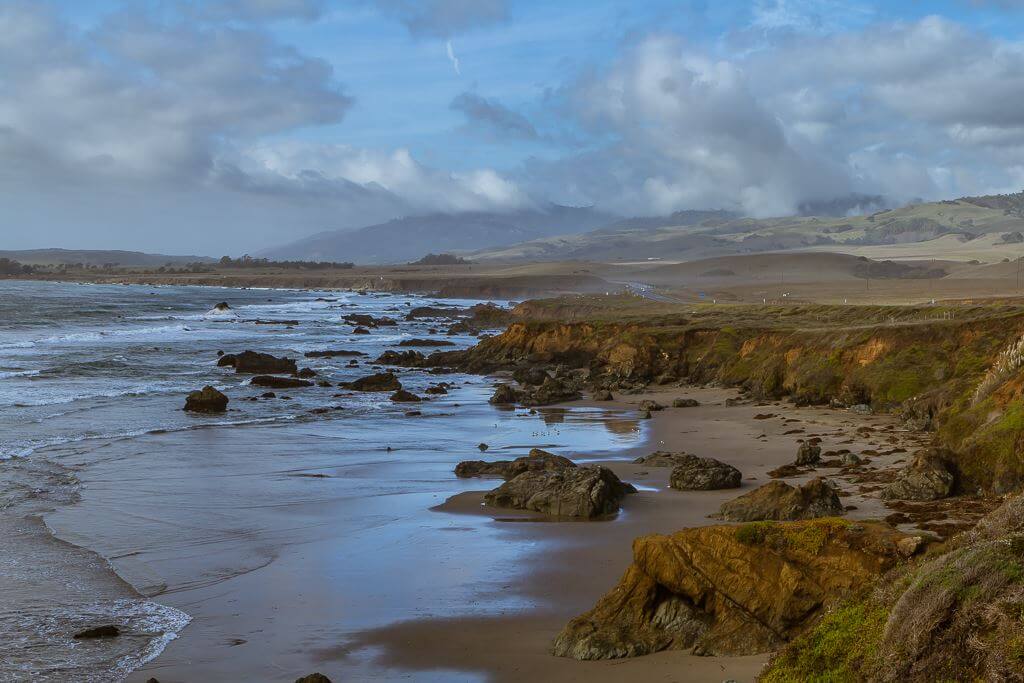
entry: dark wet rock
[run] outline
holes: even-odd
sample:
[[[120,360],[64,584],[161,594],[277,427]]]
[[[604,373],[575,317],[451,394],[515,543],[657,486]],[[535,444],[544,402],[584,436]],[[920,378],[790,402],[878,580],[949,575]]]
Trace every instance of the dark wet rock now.
[[[674,467],[685,462],[686,458],[693,457],[688,454],[683,452],[656,451],[648,455],[636,458],[632,463],[645,465],[651,467]]]
[[[318,374],[315,371],[307,367],[302,367],[296,374],[297,377],[304,378],[309,378],[314,377]]]
[[[201,390],[193,391],[186,398],[184,410],[192,412],[213,413],[217,413],[224,412],[227,408],[229,400],[227,396],[212,386],[206,386]]]
[[[455,346],[455,343],[446,340],[414,338],[412,339],[403,340],[397,345],[401,347],[434,347]]]
[[[219,358],[217,365],[223,367],[234,367],[236,373],[251,374],[295,374],[298,370],[295,361],[286,357],[279,358],[269,354],[247,350],[237,354],[227,354]]]
[[[277,397],[276,393],[271,391],[272,392],[266,392],[262,394],[261,393],[261,398],[268,399],[272,399]]]
[[[445,395],[449,393],[446,387],[441,385],[435,385],[428,387],[424,392],[431,395]]]
[[[653,412],[662,410],[663,406],[659,402],[652,400],[648,399],[646,400],[642,400],[639,405],[639,409],[643,411],[649,411]]]
[[[352,330],[352,334],[363,335],[369,335],[371,332],[367,329],[362,327],[357,327]]]
[[[677,398],[673,400],[672,405],[673,408],[683,408],[696,407],[700,406],[700,402],[695,399],[689,398]]]
[[[478,444],[478,448],[481,452],[485,452],[489,449],[489,445],[485,443],[481,442],[482,443]]]
[[[914,458],[880,494],[884,500],[897,500],[930,501],[949,497],[955,485],[955,477],[949,466],[950,455],[947,451],[937,448],[927,448],[915,453]]]
[[[686,454],[682,454],[681,462],[675,465],[670,476],[670,486],[677,490],[716,490],[734,488],[738,488],[741,483],[742,474],[737,468],[712,458],[702,457]]]
[[[522,396],[520,401],[522,405],[528,407],[541,406],[576,400],[582,397],[578,387],[572,381],[560,378],[548,377],[541,385]]]
[[[639,416],[639,419],[647,420],[652,419],[652,416],[651,411],[647,410],[648,411],[642,411]]]
[[[423,400],[418,396],[404,389],[400,389],[390,396],[390,400],[394,402],[419,402]]]
[[[410,417],[421,416],[422,412],[419,410],[409,410],[411,411],[406,411],[404,414],[405,417]]]
[[[339,349],[335,350],[322,350],[306,352],[304,356],[308,358],[328,358],[337,357],[360,356],[365,356],[366,354],[359,351],[343,349]]]
[[[330,382],[326,380],[320,380],[316,382],[317,386],[325,388],[328,388],[332,386],[331,382]]]
[[[530,385],[539,386],[543,384],[549,377],[548,373],[544,369],[534,366],[528,366],[519,368],[513,371],[513,379],[521,385],[526,386]]]
[[[120,636],[120,629],[114,625],[104,625],[87,629],[75,634],[73,639],[87,639],[110,638]]]
[[[849,452],[841,455],[840,460],[842,466],[847,467],[855,466],[859,465],[863,462],[861,458],[855,454]]]
[[[504,405],[515,404],[520,400],[521,396],[520,392],[516,391],[511,385],[503,384],[498,386],[488,402],[497,405]]]
[[[424,355],[420,351],[411,350],[403,351],[387,350],[380,355],[374,362],[389,365],[404,367],[418,367],[422,365],[425,359]]]
[[[721,520],[741,522],[765,520],[783,521],[788,520],[801,520],[831,516],[843,515],[843,508],[835,488],[827,480],[816,478],[796,488],[776,479],[742,496],[722,504],[717,515]]]
[[[251,321],[258,325],[283,325],[291,327],[299,325],[300,321],[296,319],[291,320],[257,320]]]
[[[786,478],[798,476],[804,473],[804,469],[792,464],[787,464],[771,470],[767,474],[773,478]]]
[[[392,319],[385,317],[377,318],[368,314],[347,314],[342,319],[348,323],[360,327],[366,327],[370,328],[384,326],[393,326],[398,324]]]
[[[489,462],[480,460],[460,462],[455,468],[454,473],[461,478],[495,476],[509,479],[528,471],[551,470],[576,467],[575,463],[567,458],[550,453],[541,449],[533,448],[528,455],[511,460]]]
[[[317,672],[318,673],[313,673],[295,680],[295,683],[331,683],[331,680],[326,676]]]
[[[613,401],[614,397],[613,393],[607,389],[597,389],[593,394],[593,399],[596,401]]]
[[[635,487],[621,481],[611,470],[600,466],[589,465],[581,467],[564,467],[553,469],[531,470],[518,474],[484,496],[485,503],[491,506],[526,510],[563,517],[593,518],[618,512],[620,501],[628,494],[635,492]]]
[[[821,448],[818,444],[807,441],[801,444],[798,449],[796,459],[794,464],[798,466],[806,466],[819,463],[821,459]]]
[[[258,375],[251,380],[251,385],[272,388],[290,388],[313,387],[313,382],[306,380],[290,377],[281,377],[269,375]]]
[[[420,318],[456,318],[465,314],[465,310],[456,308],[447,308],[426,306],[412,308],[406,315],[406,320],[411,321]]]
[[[219,311],[227,311],[232,310],[230,306],[225,302],[220,302],[215,305],[212,310]]]
[[[339,386],[348,389],[367,392],[396,391],[400,390],[402,386],[396,375],[390,372],[385,372],[363,377],[351,382],[340,383]]]

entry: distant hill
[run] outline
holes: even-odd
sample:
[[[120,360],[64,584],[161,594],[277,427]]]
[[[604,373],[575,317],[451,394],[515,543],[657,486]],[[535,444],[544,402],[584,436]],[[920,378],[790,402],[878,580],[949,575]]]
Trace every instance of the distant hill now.
[[[216,260],[206,256],[154,254],[141,252],[116,250],[73,250],[54,248],[29,250],[0,250],[0,258],[7,258],[24,264],[37,265],[79,264],[100,266],[109,265],[136,267],[160,266],[170,264],[179,265],[198,262],[211,263]]]
[[[401,218],[354,230],[338,230],[323,232],[283,246],[264,251],[260,255],[275,259],[293,259],[351,261],[361,264],[402,263],[418,259],[429,253],[451,252],[456,253],[503,246],[557,234],[573,234],[589,231],[612,222],[616,216],[590,208],[550,205],[540,209],[520,210],[506,213],[490,212],[470,212],[458,214],[434,214]]]

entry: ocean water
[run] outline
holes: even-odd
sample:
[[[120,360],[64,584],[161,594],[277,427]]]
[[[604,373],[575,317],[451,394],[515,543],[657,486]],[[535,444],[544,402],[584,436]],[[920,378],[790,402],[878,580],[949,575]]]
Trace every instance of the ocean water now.
[[[277,391],[278,399],[258,399],[265,389],[248,386],[250,377],[216,366],[218,351],[254,350],[293,357],[333,384],[374,372],[372,358],[406,338],[436,335],[464,349],[477,338],[442,334],[450,321],[404,321],[408,308],[421,305],[464,307],[478,302],[400,295],[0,281],[0,528],[7,542],[0,570],[0,680],[143,680],[162,671],[185,680],[231,680],[244,664],[256,672],[287,663],[290,668],[266,679],[296,677],[318,661],[309,642],[328,652],[363,630],[425,615],[485,613],[530,608],[531,598],[504,593],[500,586],[519,559],[540,549],[521,533],[510,533],[494,520],[432,511],[452,494],[485,488],[479,481],[459,481],[450,472],[459,460],[481,457],[475,444],[490,443],[486,457],[514,457],[540,445],[584,461],[624,450],[642,439],[642,429],[632,415],[596,409],[503,410],[487,404],[492,378],[401,370],[402,385],[417,394],[441,380],[452,384],[449,394],[414,406],[392,404],[387,393],[363,394],[326,386]],[[181,411],[186,393],[210,383],[230,396],[229,412],[212,417]],[[392,317],[401,324],[356,336],[342,317],[353,312]],[[69,636],[82,626],[119,623],[126,635],[109,642],[76,641]],[[329,348],[363,351],[354,368],[347,357],[304,359],[304,352]],[[232,308],[227,316],[211,312],[222,300]],[[368,674],[364,660],[352,671]]]

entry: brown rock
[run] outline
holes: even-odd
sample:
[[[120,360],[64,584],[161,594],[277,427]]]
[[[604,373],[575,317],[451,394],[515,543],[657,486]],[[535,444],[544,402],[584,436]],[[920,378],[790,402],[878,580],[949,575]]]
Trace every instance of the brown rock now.
[[[936,500],[950,496],[956,480],[947,464],[949,455],[945,450],[934,448],[919,450],[911,462],[899,473],[898,478],[881,491],[881,498],[889,500],[896,499],[922,501]]]
[[[87,629],[75,634],[73,639],[91,639],[116,637],[120,635],[120,629],[114,625],[105,625]]]
[[[237,354],[227,354],[220,357],[217,364],[218,366],[235,368],[236,373],[251,374],[295,374],[298,370],[295,361],[289,358],[279,358],[269,354],[247,350]]]
[[[554,469],[529,470],[513,477],[484,496],[485,503],[492,506],[528,510],[561,517],[593,518],[614,513],[619,509],[619,503],[625,495],[635,492],[635,487],[623,482],[609,469],[594,465],[580,467],[562,467]]]
[[[351,382],[340,383],[339,386],[348,389],[367,392],[396,391],[400,390],[402,386],[396,375],[390,372],[385,373],[380,373],[360,378]]]
[[[570,621],[553,642],[554,655],[587,660],[637,656],[668,649],[690,649],[708,655],[744,655],[770,651],[804,631],[826,607],[844,600],[896,563],[900,556],[895,543],[905,536],[882,523],[866,522],[855,525],[838,519],[705,527],[682,530],[670,535],[649,535],[634,540],[633,561],[617,586],[602,598],[592,610]]]
[[[762,520],[801,520],[842,515],[843,507],[835,490],[830,483],[823,479],[816,478],[797,488],[777,480],[768,483],[746,494],[721,505],[717,517],[727,521],[743,522]]]
[[[672,407],[677,408],[683,408],[696,407],[700,406],[700,402],[695,399],[689,398],[678,398],[673,400]]]
[[[808,441],[801,444],[798,449],[796,459],[794,464],[798,466],[805,466],[819,463],[821,459],[821,448],[818,444]]]
[[[567,458],[534,448],[527,455],[511,461],[498,461],[490,462],[478,460],[459,462],[454,471],[457,476],[463,478],[485,476],[495,476],[509,479],[527,471],[553,470],[576,467],[575,463]],[[487,450],[486,444],[481,444],[481,451]]]
[[[737,468],[712,458],[700,457],[684,453],[673,469],[670,476],[670,485],[673,489],[682,490],[716,490],[732,488],[738,488],[741,483],[742,474]]]
[[[488,403],[499,405],[504,405],[515,404],[520,398],[520,393],[508,384],[501,384],[496,389]]]
[[[214,413],[218,413],[226,411],[229,400],[227,396],[212,386],[205,386],[202,390],[194,391],[189,394],[186,399],[184,410],[192,412]]]
[[[290,388],[309,387],[313,386],[313,382],[301,379],[289,377],[280,377],[268,375],[258,375],[251,380],[251,385],[272,388]]]
[[[390,400],[394,402],[419,402],[423,400],[420,397],[404,389],[401,389],[390,396]]]

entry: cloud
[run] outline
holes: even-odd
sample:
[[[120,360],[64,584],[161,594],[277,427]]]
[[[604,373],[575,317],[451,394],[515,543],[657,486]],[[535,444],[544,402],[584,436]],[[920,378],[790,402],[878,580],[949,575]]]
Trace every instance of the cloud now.
[[[451,40],[447,40],[445,44],[447,56],[451,63],[456,74],[456,75],[461,76],[461,72],[459,60],[455,54]]]
[[[476,126],[495,134],[501,139],[514,139],[539,140],[541,136],[531,122],[524,116],[508,108],[495,100],[485,98],[468,90],[456,96],[450,103],[450,109],[463,113],[471,126]]]
[[[413,36],[448,40],[455,36],[477,28],[498,24],[508,19],[508,8],[505,0],[374,0],[380,9],[401,21]]]
[[[315,21],[323,16],[327,8],[327,0],[194,0],[186,5],[194,15],[210,20],[251,22],[284,20]]]

